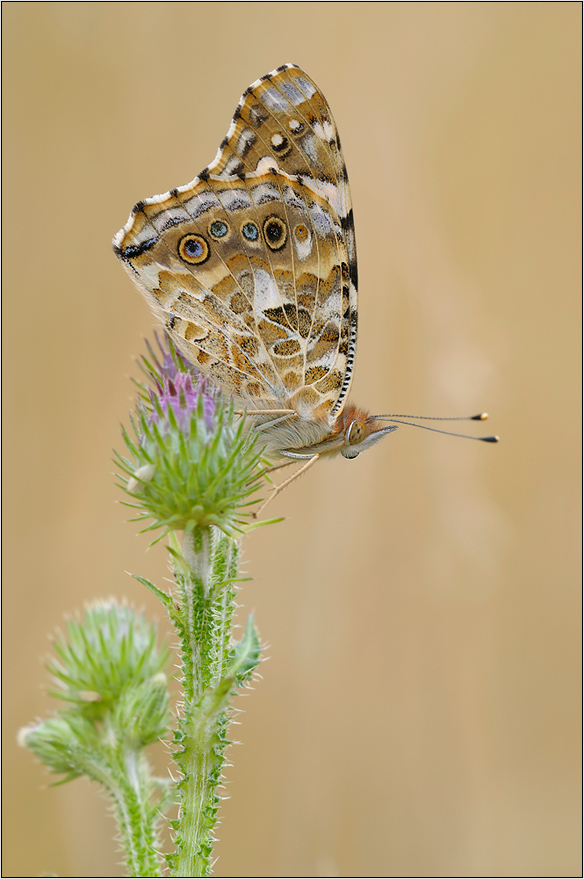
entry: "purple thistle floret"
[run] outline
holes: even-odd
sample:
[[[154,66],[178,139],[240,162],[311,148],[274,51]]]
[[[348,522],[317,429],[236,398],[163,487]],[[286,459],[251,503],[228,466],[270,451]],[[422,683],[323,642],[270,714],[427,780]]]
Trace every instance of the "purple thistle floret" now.
[[[214,421],[219,390],[209,379],[189,366],[178,351],[171,353],[165,345],[166,339],[162,341],[156,336],[162,357],[157,357],[150,347],[150,353],[157,367],[157,374],[150,375],[157,387],[148,390],[152,407],[151,424],[157,420],[156,400],[164,414],[168,417],[168,411],[171,407],[179,428],[184,433],[189,431],[191,413],[196,412],[199,404],[199,398],[202,398],[205,424],[212,431],[215,425]]]
[[[179,427],[182,432],[188,432],[192,413],[196,412],[199,404],[199,399],[202,398],[205,422],[209,430],[213,430],[216,407],[216,400],[217,392],[206,377],[193,375],[187,372],[181,372],[176,367],[169,356],[175,375],[170,375],[170,368],[166,362],[163,367],[166,373],[162,375],[162,387],[158,382],[156,391],[150,389],[150,395],[153,408],[152,420],[156,420],[156,410],[154,403],[156,398],[163,412],[166,416],[171,407]]]

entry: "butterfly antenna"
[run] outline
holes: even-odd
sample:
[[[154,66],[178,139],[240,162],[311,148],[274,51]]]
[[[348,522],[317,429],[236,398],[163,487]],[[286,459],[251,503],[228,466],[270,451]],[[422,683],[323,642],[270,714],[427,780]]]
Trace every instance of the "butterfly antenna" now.
[[[424,416],[408,414],[397,414],[397,413],[377,415],[372,417],[379,419],[406,418],[416,420],[452,421],[469,420],[478,420],[483,421],[488,419],[488,413],[483,412],[478,414],[470,416]]]
[[[405,425],[417,427],[435,432],[439,432],[447,435],[493,443],[499,442],[499,438],[497,435],[483,436],[477,436],[458,433],[420,424],[415,421],[406,421],[401,419],[410,419],[440,421],[450,421],[473,420],[483,421],[488,418],[488,414],[484,412],[471,416],[454,416],[450,417],[409,415],[399,414],[385,414],[372,416],[371,420],[385,420]]]

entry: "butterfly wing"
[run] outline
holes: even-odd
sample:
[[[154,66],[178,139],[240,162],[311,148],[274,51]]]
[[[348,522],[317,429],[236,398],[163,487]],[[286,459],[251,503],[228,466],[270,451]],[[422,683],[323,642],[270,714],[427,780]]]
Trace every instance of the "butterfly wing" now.
[[[190,184],[136,205],[127,223],[113,241],[117,253],[187,358],[247,406],[296,409],[304,419],[334,421],[343,407],[350,383],[356,338],[357,288],[355,245],[348,182],[335,125],[325,98],[306,74],[293,65],[284,65],[251,85],[241,98],[228,133],[214,161]]]

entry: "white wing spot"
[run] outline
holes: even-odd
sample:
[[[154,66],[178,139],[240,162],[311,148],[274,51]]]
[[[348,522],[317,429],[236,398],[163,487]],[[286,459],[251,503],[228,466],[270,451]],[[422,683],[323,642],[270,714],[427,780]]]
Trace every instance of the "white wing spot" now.
[[[241,134],[238,140],[237,145],[236,151],[241,154],[241,153],[245,154],[247,150],[251,147],[256,140],[256,134],[249,129],[244,129]]]
[[[287,82],[283,82],[281,85],[282,90],[286,95],[291,103],[295,105],[298,105],[305,102],[305,98],[303,94],[293,85]]]
[[[325,238],[333,235],[333,225],[329,215],[320,205],[314,204],[310,206],[310,213],[314,229],[319,237]]]
[[[241,171],[242,167],[242,163],[239,156],[236,155],[231,157],[228,161],[225,166],[225,173],[230,176],[232,176],[237,173]]]
[[[278,171],[278,165],[275,159],[269,156],[261,158],[257,165],[255,174],[259,175],[263,175],[269,173],[273,169]]]
[[[311,98],[316,92],[316,88],[309,82],[301,76],[296,76],[296,83],[300,88],[307,98]]]
[[[254,302],[256,311],[263,312],[267,309],[280,307],[281,301],[275,281],[272,275],[263,269],[257,269],[254,271],[255,287],[255,293]]]
[[[264,104],[271,110],[280,111],[287,110],[288,102],[280,93],[276,88],[273,87],[266,89],[262,96]]]
[[[310,256],[312,248],[312,237],[308,231],[304,240],[296,234],[293,237],[295,248],[299,259],[302,260],[306,259]]]
[[[185,202],[184,205],[186,209],[193,219],[196,219],[203,214],[217,206],[217,200],[215,196],[208,197],[205,193],[202,193],[193,197]]]
[[[251,208],[253,203],[249,194],[242,188],[235,190],[225,190],[221,192],[221,198],[224,206],[228,211],[247,210]]]
[[[151,218],[152,225],[159,233],[169,226],[178,224],[190,220],[190,216],[182,206],[164,209]]]

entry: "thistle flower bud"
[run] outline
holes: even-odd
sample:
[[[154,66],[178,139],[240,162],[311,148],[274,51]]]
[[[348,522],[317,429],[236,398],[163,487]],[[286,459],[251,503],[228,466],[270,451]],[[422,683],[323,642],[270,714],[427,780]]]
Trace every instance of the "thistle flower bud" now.
[[[154,387],[138,384],[140,400],[132,421],[135,440],[123,429],[123,436],[130,458],[115,454],[122,473],[121,486],[135,501],[129,505],[137,510],[136,520],[153,520],[142,530],[163,529],[159,539],[170,531],[192,531],[196,528],[214,525],[230,536],[242,531],[249,497],[260,485],[261,475],[258,466],[262,454],[255,451],[255,439],[244,432],[244,420],[235,416],[232,405],[212,383],[189,367],[176,351],[159,343],[163,357],[158,358],[149,347],[150,359],[143,358],[142,367]]]
[[[67,621],[65,633],[59,633],[53,643],[55,656],[48,661],[47,668],[53,679],[52,695],[63,700],[81,714],[97,719],[115,706],[129,687],[150,686],[154,680],[158,680],[168,659],[168,651],[157,648],[155,627],[147,623],[145,617],[126,605],[113,601],[98,602],[86,608],[84,619],[73,618]]]
[[[164,668],[168,662],[168,651],[157,647],[155,626],[128,606],[110,600],[87,607],[84,617],[68,620],[65,633],[58,634],[53,644],[55,655],[46,665],[55,686],[51,694],[65,701],[65,707],[51,716],[22,729],[19,734],[19,743],[33,751],[48,768],[69,780],[84,774],[104,785],[117,761],[111,755],[131,750],[135,752],[165,736],[169,719],[169,696]]]

